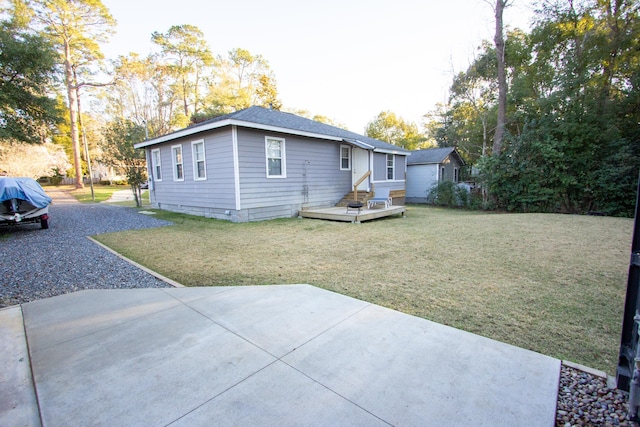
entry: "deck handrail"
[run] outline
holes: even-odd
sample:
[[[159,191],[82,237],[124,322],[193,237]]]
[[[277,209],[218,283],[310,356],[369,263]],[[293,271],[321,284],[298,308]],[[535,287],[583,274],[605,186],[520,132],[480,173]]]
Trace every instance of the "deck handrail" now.
[[[370,170],[368,170],[359,180],[354,183],[354,198],[357,202],[357,187],[367,178],[371,175],[372,171]]]

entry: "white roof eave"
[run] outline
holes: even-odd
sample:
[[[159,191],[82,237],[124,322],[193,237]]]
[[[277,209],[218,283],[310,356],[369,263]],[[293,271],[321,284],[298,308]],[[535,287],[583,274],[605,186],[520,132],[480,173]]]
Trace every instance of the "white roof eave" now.
[[[180,138],[228,126],[238,126],[246,128],[256,129],[288,134],[335,141],[343,141],[343,137],[338,137],[297,130],[274,126],[232,119],[226,119],[215,122],[198,126],[191,127],[149,140],[134,144],[134,148],[140,149],[170,141]]]
[[[372,145],[368,144],[356,139],[350,138],[343,138],[342,141],[355,146],[362,149],[371,150],[374,148]]]
[[[409,156],[411,152],[401,150],[397,150],[382,148],[374,148],[373,151],[388,154],[392,154]]]

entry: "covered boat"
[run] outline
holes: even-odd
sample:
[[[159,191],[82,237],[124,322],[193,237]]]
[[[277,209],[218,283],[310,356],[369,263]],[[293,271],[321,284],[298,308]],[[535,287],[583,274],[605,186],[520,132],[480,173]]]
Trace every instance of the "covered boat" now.
[[[21,223],[40,223],[43,229],[48,229],[48,207],[52,200],[35,180],[31,178],[0,177],[0,224],[9,225],[13,225]]]

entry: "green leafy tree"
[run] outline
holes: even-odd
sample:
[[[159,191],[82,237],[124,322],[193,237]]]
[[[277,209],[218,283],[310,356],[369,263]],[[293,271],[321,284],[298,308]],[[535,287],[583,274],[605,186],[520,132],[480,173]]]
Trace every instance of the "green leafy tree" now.
[[[455,140],[455,136],[452,131],[453,127],[451,108],[450,103],[438,103],[432,111],[424,115],[422,124],[425,134],[426,139],[428,144],[441,147],[455,146],[455,144],[450,141]]]
[[[640,121],[640,78],[638,74],[640,29],[639,5],[637,1],[625,0],[610,1],[588,0],[569,2],[556,0],[540,3],[532,30],[528,35],[517,29],[508,32],[504,44],[504,55],[499,55],[496,43],[483,42],[480,53],[468,69],[454,77],[449,101],[427,117],[428,136],[439,144],[459,147],[464,155],[481,169],[485,187],[495,196],[490,200],[497,208],[518,211],[564,212],[580,213],[597,211],[612,215],[632,215],[640,160],[640,132],[637,125]],[[508,87],[504,131],[499,150],[488,148],[487,140],[493,137],[495,143],[499,111],[499,58],[503,58]],[[481,156],[480,145],[486,148]]]
[[[254,100],[257,105],[279,111],[282,107],[282,103],[278,98],[277,84],[273,75],[269,74],[261,74],[258,79],[258,84],[255,90],[255,95]]]
[[[56,52],[44,36],[28,28],[29,16],[24,4],[17,2],[5,12],[12,18],[0,22],[0,139],[9,139],[31,143],[43,143],[60,120],[61,111],[57,107],[54,95],[54,81],[56,61]]]
[[[640,32],[637,1],[602,2],[590,0],[578,3],[547,2],[539,12],[536,24],[529,38],[530,58],[513,80],[514,93],[511,98],[517,113],[513,115],[522,126],[520,133],[511,133],[509,144],[501,155],[484,165],[488,185],[497,196],[498,207],[514,210],[532,210],[580,213],[596,210],[611,215],[632,215],[640,157],[640,147],[637,129],[638,117],[638,80],[637,65],[640,61],[640,52],[637,48]]]
[[[489,147],[489,141],[491,133],[495,134],[498,128],[497,123],[496,110],[498,109],[499,87],[497,76],[497,62],[495,49],[487,43],[483,43],[480,53],[466,71],[455,76],[450,91],[450,100],[453,119],[457,136],[455,145],[461,148],[463,152],[470,153],[474,159],[491,154],[494,146]],[[508,41],[512,40],[511,34],[509,34]],[[462,126],[457,125],[462,122]]]
[[[102,154],[100,161],[106,165],[114,167],[125,174],[133,192],[137,206],[141,207],[141,194],[140,185],[146,178],[146,167],[145,154],[144,150],[136,150],[133,145],[138,142],[143,141],[145,137],[145,128],[128,120],[116,120],[111,122],[104,128],[103,133]]]
[[[98,43],[105,42],[112,33],[116,23],[106,7],[98,0],[23,0],[34,10],[36,22],[40,25],[59,54],[59,63],[62,67],[68,102],[71,138],[73,146],[76,184],[79,188],[83,187],[82,174],[80,141],[78,121],[78,89],[88,84],[78,79],[92,74],[91,66],[100,62],[104,58]]]
[[[218,56],[216,63],[216,76],[210,83],[207,105],[210,112],[223,114],[235,111],[255,105],[262,106],[266,108],[280,109],[283,105],[278,99],[277,87],[275,78],[266,59],[260,55],[255,55],[243,48],[237,48],[228,52],[226,57]]]
[[[403,119],[392,112],[388,111],[384,111],[366,125],[365,135],[409,150],[413,150],[421,148],[426,148],[426,137],[420,133],[416,124],[411,122],[407,122]]]
[[[449,99],[447,104],[438,105],[436,109],[426,116],[424,125],[429,139],[436,141],[439,146],[456,146],[467,162],[474,163],[483,156],[492,155],[492,142],[496,129],[498,102],[497,62],[495,48],[491,43],[484,41],[479,49],[479,53],[467,69],[454,76],[449,92]],[[511,87],[508,99],[507,120],[504,128],[507,135],[518,135],[522,130],[524,119],[522,115],[523,104],[532,101],[530,75],[526,73],[530,67],[531,53],[529,36],[519,29],[508,31],[505,43],[505,55],[506,75]]]
[[[120,56],[114,63],[115,83],[105,89],[105,107],[108,114],[113,117],[128,118],[140,125],[145,126],[149,137],[155,137],[168,133],[174,129],[175,122],[174,117],[175,106],[179,102],[177,95],[171,88],[173,77],[171,67],[164,63],[158,55],[150,55],[142,58],[138,54],[132,53],[127,56]]]
[[[165,33],[154,32],[151,40],[161,48],[160,60],[168,67],[174,80],[170,87],[181,101],[183,116],[178,121],[185,126],[191,114],[195,114],[199,112],[202,106],[201,86],[207,69],[213,65],[213,56],[201,30],[192,25],[173,26]]]

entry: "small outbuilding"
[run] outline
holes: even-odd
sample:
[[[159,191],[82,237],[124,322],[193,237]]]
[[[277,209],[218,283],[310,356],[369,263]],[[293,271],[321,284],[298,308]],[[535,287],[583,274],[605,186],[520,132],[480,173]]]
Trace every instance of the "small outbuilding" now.
[[[466,164],[455,147],[445,147],[441,148],[436,148],[412,151],[407,163],[406,200],[407,203],[427,203],[428,196],[432,188],[445,181],[456,183],[460,183],[460,172],[462,167]]]

